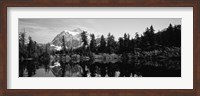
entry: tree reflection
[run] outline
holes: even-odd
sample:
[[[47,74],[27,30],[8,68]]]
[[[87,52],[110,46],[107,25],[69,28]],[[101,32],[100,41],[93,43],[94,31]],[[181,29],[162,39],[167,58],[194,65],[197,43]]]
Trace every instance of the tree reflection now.
[[[106,76],[111,77],[180,77],[181,75],[181,70],[180,61],[178,60],[151,60],[135,59],[131,59],[127,60],[125,59],[117,62],[103,61],[98,60],[98,61],[91,60],[87,61],[77,61],[71,60],[66,62],[61,60],[55,62],[61,63],[60,64],[60,66],[56,66],[52,68],[51,68],[48,66],[52,64],[45,63],[45,70],[51,70],[53,74],[57,77],[108,77]],[[33,75],[35,71],[36,70],[32,69],[36,67],[32,66],[37,64],[30,65],[35,61],[27,61],[27,62],[29,65],[27,65],[27,69],[29,72],[28,76],[32,76]]]

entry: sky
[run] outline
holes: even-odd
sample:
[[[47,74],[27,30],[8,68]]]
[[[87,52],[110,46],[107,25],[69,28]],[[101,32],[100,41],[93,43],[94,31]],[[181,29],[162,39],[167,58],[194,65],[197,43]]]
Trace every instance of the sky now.
[[[181,26],[181,19],[179,18],[151,18],[147,19],[141,18],[119,18],[115,19],[111,18],[101,18],[93,19],[87,18],[89,19],[83,18],[76,18],[72,19],[66,18],[20,18],[18,24],[19,24],[18,28],[18,32],[24,32],[25,30],[27,37],[31,36],[33,40],[39,43],[47,43],[52,41],[56,35],[60,33],[65,30],[72,30],[78,28],[82,28],[80,29],[84,30],[88,32],[88,34],[94,33],[96,37],[100,37],[102,35],[107,36],[109,32],[115,37],[115,40],[118,40],[119,37],[123,37],[124,33],[126,33],[130,34],[131,38],[133,37],[134,38],[136,31],[140,34],[142,34],[146,29],[146,28],[151,26],[152,25],[155,31],[155,34],[159,30],[163,30],[163,29],[168,27],[170,25],[168,24],[176,25],[180,24]]]

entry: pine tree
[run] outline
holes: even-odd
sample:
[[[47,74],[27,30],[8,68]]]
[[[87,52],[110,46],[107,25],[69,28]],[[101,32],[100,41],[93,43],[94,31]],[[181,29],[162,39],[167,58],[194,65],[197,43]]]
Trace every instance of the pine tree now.
[[[110,53],[114,53],[116,50],[116,45],[117,47],[115,40],[114,41],[114,36],[109,33],[108,35],[107,42],[107,52]]]
[[[65,39],[65,37],[63,35],[62,42],[62,50],[63,52],[61,53],[65,54],[66,50]]]
[[[129,46],[130,40],[130,35],[125,33],[124,36],[124,45],[123,49],[124,47],[124,52],[129,52],[130,50]]]
[[[139,36],[138,32],[135,33],[135,39],[134,37],[135,41],[135,47],[138,48],[139,46],[139,44],[140,40],[138,39],[140,39]]]
[[[118,50],[119,49],[118,53],[120,53],[120,54],[124,52],[124,41],[122,37],[121,36],[118,40],[119,46]]]
[[[26,48],[27,50],[25,43],[26,39],[25,38],[26,35],[24,31],[23,33],[20,33],[19,40],[19,55],[20,59],[21,57],[25,58],[27,53],[27,52]]]
[[[85,46],[88,45],[87,37],[87,33],[88,32],[84,31],[81,33],[81,37],[83,44],[84,50],[85,48]]]
[[[32,57],[33,55],[34,50],[34,46],[32,38],[29,36],[29,41],[27,49],[28,51],[28,57]]]
[[[90,34],[91,39],[90,44],[90,48],[91,52],[96,52],[96,42],[95,35],[94,34]]]
[[[106,42],[104,36],[102,34],[101,38],[99,50],[100,53],[105,53],[106,51]]]

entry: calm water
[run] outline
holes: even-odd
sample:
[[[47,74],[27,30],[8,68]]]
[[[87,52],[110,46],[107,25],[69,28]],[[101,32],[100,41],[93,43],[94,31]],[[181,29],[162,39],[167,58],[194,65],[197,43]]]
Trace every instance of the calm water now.
[[[180,60],[159,60],[154,61],[150,60],[151,61],[143,60],[126,60],[120,61],[116,60],[104,61],[100,60],[88,61],[77,61],[73,60],[75,61],[70,61],[66,63],[62,66],[49,66],[47,63],[46,66],[40,67],[36,69],[36,74],[32,75],[35,77],[181,77],[181,64]]]

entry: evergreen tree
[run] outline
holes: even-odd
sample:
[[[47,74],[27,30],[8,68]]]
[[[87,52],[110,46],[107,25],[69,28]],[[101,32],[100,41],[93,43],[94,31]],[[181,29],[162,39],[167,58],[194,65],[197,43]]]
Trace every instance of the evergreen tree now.
[[[139,43],[140,42],[139,38],[140,40],[139,35],[137,31],[135,34],[135,47],[138,48],[139,47]]]
[[[155,31],[152,25],[151,25],[149,30],[148,39],[151,46],[153,46],[155,44],[154,31]]]
[[[63,55],[66,51],[65,38],[63,35],[62,42],[62,49],[63,53],[62,51]]]
[[[25,55],[27,54],[27,50],[25,49],[27,49],[25,43],[26,39],[25,38],[25,32],[21,33],[20,32],[19,41],[19,55],[21,59],[21,57],[25,58],[26,56]]]
[[[123,49],[124,47],[124,52],[129,52],[130,50],[129,46],[130,42],[130,35],[125,33],[124,36],[124,42],[123,42],[124,44]]]
[[[167,29],[167,34],[166,38],[167,36],[166,40],[169,42],[167,42],[167,46],[170,47],[173,45],[173,35],[174,31],[173,33],[173,27],[171,23]],[[170,38],[170,39],[169,40],[169,38]]]
[[[181,25],[175,25],[174,28],[173,41],[173,43],[174,41],[173,46],[177,47],[181,47]]]
[[[149,35],[149,29],[148,26],[143,34],[144,35],[140,37],[143,37],[142,40],[146,48],[147,46],[145,45],[149,45],[148,37]]]
[[[130,52],[134,53],[135,44],[135,40],[132,38],[130,41],[129,45],[130,49]]]
[[[99,50],[100,53],[105,53],[106,51],[106,42],[104,36],[102,34],[101,38]]]
[[[118,40],[119,46],[118,50],[119,48],[118,53],[120,53],[120,54],[124,52],[124,41],[122,37],[121,36]]]
[[[81,37],[83,44],[84,49],[87,44],[88,46],[88,41],[86,40],[88,40],[87,36],[87,32],[85,31],[84,30],[81,34]]]
[[[33,55],[34,50],[34,46],[32,38],[29,36],[29,41],[27,49],[28,51],[28,57],[32,57]]]
[[[90,48],[91,52],[96,52],[96,42],[95,35],[93,34],[90,35],[91,39],[90,44]]]
[[[23,77],[24,73],[24,70],[26,66],[24,65],[26,65],[24,61],[25,59],[26,57],[27,59],[27,49],[25,43],[25,32],[21,33],[19,35],[19,76],[22,77]]]
[[[108,35],[107,42],[107,52],[110,53],[114,53],[116,50],[116,45],[117,47],[115,40],[114,41],[114,36],[109,33]]]

